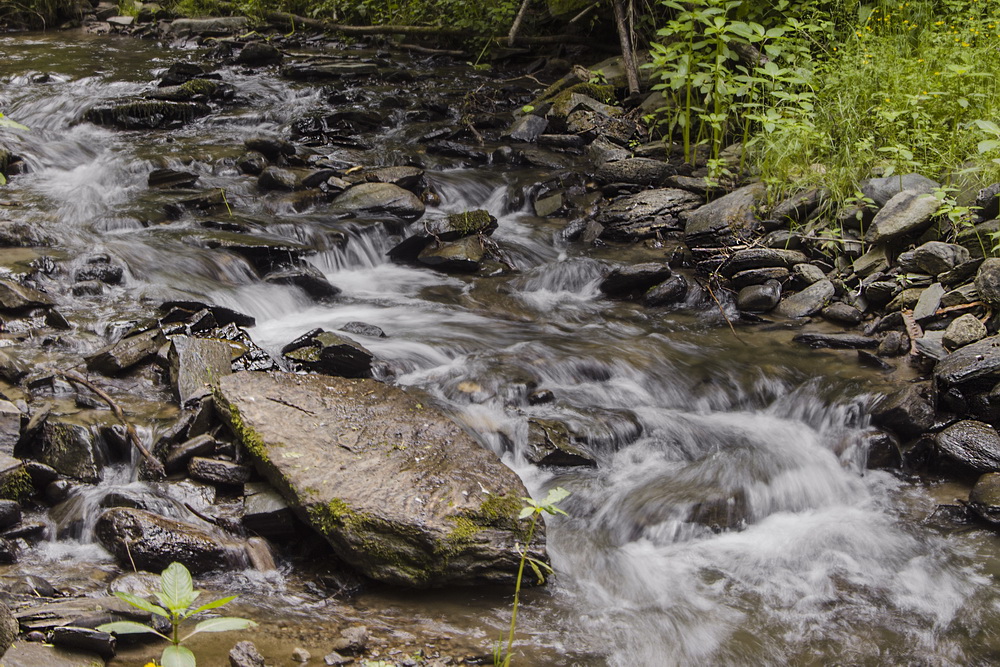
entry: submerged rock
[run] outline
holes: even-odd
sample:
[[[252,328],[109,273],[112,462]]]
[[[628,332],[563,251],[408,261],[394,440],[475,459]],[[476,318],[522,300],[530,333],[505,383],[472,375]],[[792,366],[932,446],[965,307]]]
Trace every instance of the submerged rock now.
[[[178,102],[159,100],[138,100],[126,102],[119,102],[93,108],[84,113],[84,120],[98,125],[115,127],[127,130],[141,130],[158,129],[187,123],[210,112],[210,106],[197,102]]]
[[[993,472],[982,475],[977,481],[970,494],[968,507],[978,516],[994,526],[1000,526],[1000,473]]]
[[[397,388],[372,381],[280,373],[240,373],[222,380],[216,397],[221,416],[246,445],[261,471],[295,507],[299,515],[330,542],[338,556],[372,578],[392,583],[421,587],[513,582],[520,557],[513,544],[524,539],[524,524],[517,519],[525,489],[513,472],[451,420]]]
[[[195,574],[224,569],[244,563],[245,555],[242,545],[221,539],[193,524],[163,517],[144,510],[124,508],[113,508],[101,514],[95,527],[95,534],[102,545],[112,553],[123,567],[136,567],[153,572],[160,572],[173,562],[180,562]]]

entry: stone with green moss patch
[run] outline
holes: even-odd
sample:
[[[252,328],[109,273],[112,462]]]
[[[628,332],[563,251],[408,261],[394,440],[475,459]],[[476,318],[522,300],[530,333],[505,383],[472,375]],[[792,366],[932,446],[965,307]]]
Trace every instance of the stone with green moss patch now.
[[[240,373],[221,379],[216,395],[217,410],[246,446],[262,472],[298,512],[331,545],[338,556],[368,576],[383,581],[417,587],[509,583],[515,580],[520,555],[514,545],[523,542],[527,522],[518,520],[522,497],[528,494],[514,473],[446,416],[400,389],[370,380],[283,373]],[[545,558],[540,535],[535,556]]]

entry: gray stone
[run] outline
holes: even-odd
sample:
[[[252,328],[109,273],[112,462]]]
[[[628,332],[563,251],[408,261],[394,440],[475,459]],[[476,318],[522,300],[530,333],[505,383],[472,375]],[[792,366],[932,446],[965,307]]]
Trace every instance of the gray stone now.
[[[626,159],[631,156],[630,151],[618,144],[610,141],[605,136],[598,136],[588,147],[588,155],[594,164],[599,165],[609,162]]]
[[[578,446],[565,424],[559,421],[533,418],[528,420],[528,451],[526,455],[529,461],[536,465],[545,466],[595,466],[596,462],[594,458]]]
[[[810,285],[825,279],[827,277],[821,268],[809,263],[802,263],[792,266],[792,274],[799,280],[806,285]]]
[[[821,311],[821,316],[828,321],[851,326],[859,324],[863,318],[863,314],[859,309],[845,303],[837,302],[828,306]]]
[[[364,347],[347,337],[320,329],[314,329],[288,344],[282,350],[282,355],[300,369],[344,377],[371,377],[374,355]]]
[[[244,640],[239,642],[233,647],[229,653],[229,661],[230,667],[265,667],[265,662],[264,658],[252,642]]]
[[[362,322],[348,322],[339,329],[348,333],[366,336],[374,338],[387,338],[386,334],[380,327]]]
[[[128,572],[115,578],[108,586],[108,592],[112,594],[119,593],[126,593],[142,597],[149,598],[153,596],[155,592],[159,591],[161,582],[159,574],[144,572]]]
[[[226,461],[200,457],[192,457],[188,464],[188,473],[192,478],[212,484],[222,486],[238,486],[243,484],[251,478],[251,467]]]
[[[54,628],[50,636],[50,642],[56,646],[73,650],[78,650],[95,653],[106,659],[114,657],[116,653],[116,637],[110,633],[88,628],[68,626]]]
[[[11,648],[3,655],[3,667],[77,667],[105,667],[105,660],[95,653],[52,646],[46,644],[20,641],[13,644]]]
[[[195,575],[215,570],[223,570],[245,566],[245,551],[242,545],[219,538],[200,527],[193,524],[163,517],[141,509],[115,508],[107,510],[98,518],[95,528],[95,534],[102,545],[111,552],[123,567],[134,567],[153,572],[160,572],[174,561],[182,563]]]
[[[994,526],[1000,525],[1000,473],[991,472],[980,476],[970,493],[968,506],[978,516]]]
[[[188,123],[196,118],[210,113],[211,109],[207,104],[196,102],[184,102],[161,100],[124,100],[115,101],[90,108],[83,115],[84,120],[97,125],[108,126],[126,130],[143,130],[158,129]]]
[[[490,451],[478,444],[458,425],[398,388],[373,381],[281,373],[240,373],[223,379],[216,399],[219,413],[248,448],[262,474],[295,506],[298,514],[328,540],[340,558],[376,580],[421,587],[513,582],[520,558],[514,547],[525,525],[517,517],[526,491],[518,478]],[[542,536],[531,546],[542,559]]]
[[[912,173],[903,175],[897,175],[880,178],[867,179],[860,184],[862,193],[874,201],[877,206],[883,206],[893,197],[903,191],[908,190],[930,194],[941,185],[919,174]]]
[[[49,296],[39,291],[8,279],[0,279],[0,310],[16,311],[31,308],[52,306],[54,302]]]
[[[290,505],[281,495],[268,484],[264,483],[250,483],[245,486],[244,507],[242,522],[245,527],[257,534],[271,539],[288,537],[297,533],[296,529],[299,524]]]
[[[171,383],[182,408],[210,395],[220,378],[232,372],[232,349],[226,341],[215,339],[197,338],[186,336],[175,336],[171,340],[168,356]]]
[[[0,399],[0,453],[13,454],[14,448],[20,438],[22,414],[20,410],[12,403],[8,401]]]
[[[276,284],[291,285],[299,288],[315,299],[324,300],[338,296],[342,291],[329,282],[324,274],[314,266],[307,264],[291,267],[283,267],[269,272],[263,279],[266,283]]]
[[[176,37],[205,36],[219,36],[246,31],[248,23],[247,17],[217,17],[215,18],[181,19],[175,20],[167,26],[166,33],[171,36]]]
[[[108,375],[117,375],[144,361],[151,359],[166,341],[159,329],[152,329],[124,338],[101,349],[85,358],[88,370],[99,372]]]
[[[4,602],[0,601],[0,658],[9,649],[16,639],[19,631],[18,624],[11,611]]]
[[[563,192],[560,191],[548,196],[536,200],[534,204],[535,214],[539,217],[548,217],[558,212],[564,206]]]
[[[898,331],[889,331],[880,343],[877,353],[880,356],[897,356],[906,353],[909,348],[909,340],[905,333]]]
[[[598,168],[594,176],[601,183],[624,183],[648,186],[661,186],[665,184],[668,178],[677,172],[676,167],[670,163],[652,159],[635,157],[605,163]]]
[[[282,76],[299,81],[321,81],[367,77],[378,72],[378,67],[375,63],[352,60],[343,60],[343,61],[319,63],[298,63],[281,69]]]
[[[338,638],[334,640],[332,647],[334,651],[344,653],[351,655],[357,655],[365,651],[369,642],[369,634],[366,626],[352,626],[345,629]]]
[[[831,281],[824,279],[783,300],[777,305],[776,312],[784,317],[799,318],[810,316],[820,311],[834,297],[835,289]]]
[[[886,310],[890,311],[911,310],[915,308],[926,288],[913,287],[902,290],[886,305]]]
[[[57,470],[60,474],[89,483],[97,483],[101,478],[103,468],[107,465],[107,459],[101,439],[94,426],[74,417],[68,416],[51,416],[45,420],[41,430],[40,451],[36,454],[39,460]]]
[[[338,210],[355,213],[368,214],[388,214],[407,221],[415,220],[423,215],[425,208],[423,202],[411,192],[391,183],[361,183],[353,186],[341,194],[334,200],[333,205]]]
[[[984,259],[977,273],[975,280],[975,287],[980,299],[986,303],[992,306],[1000,305],[1000,258],[991,258]]]
[[[951,459],[971,469],[982,473],[1000,470],[1000,436],[989,424],[972,420],[964,420],[950,426],[937,434],[935,441],[940,451]]]
[[[992,386],[1000,382],[1000,336],[992,336],[955,350],[936,365],[933,373],[940,386],[949,387],[973,382]]]
[[[296,173],[288,169],[271,166],[267,166],[260,174],[258,178],[258,187],[265,191],[276,190],[290,191],[298,189],[300,185],[300,179]]]
[[[21,507],[19,503],[13,500],[0,499],[0,530],[6,529],[20,522],[21,520]]]
[[[668,264],[659,262],[647,262],[638,264],[616,267],[599,284],[600,291],[607,296],[615,298],[625,298],[643,293],[671,277],[672,272]]]
[[[533,114],[526,114],[515,120],[504,135],[515,141],[530,142],[535,142],[539,135],[543,134],[548,126],[548,120],[544,117]]]
[[[872,423],[898,434],[904,438],[915,438],[932,427],[935,421],[935,409],[931,395],[931,387],[926,383],[908,384],[887,397],[872,409]]]
[[[713,247],[728,246],[734,242],[748,238],[759,228],[760,224],[754,211],[766,192],[766,187],[758,182],[741,188],[687,213],[684,232],[687,243],[692,247]]]
[[[974,284],[969,283],[945,293],[941,300],[941,307],[949,307],[968,304],[978,300],[978,292]]]
[[[763,284],[746,286],[737,293],[737,307],[741,312],[762,313],[771,312],[777,305],[781,296],[781,286],[777,281],[772,280]]]
[[[930,241],[909,252],[901,254],[897,260],[902,270],[912,273],[924,273],[934,276],[947,272],[964,263],[970,261],[971,256],[968,250],[963,246],[935,241]]]
[[[419,195],[426,187],[423,169],[413,166],[388,166],[374,169],[365,172],[365,180],[369,182],[390,183]]]
[[[293,661],[301,663],[307,663],[311,658],[310,652],[303,648],[297,646],[292,652],[291,657]]]
[[[324,664],[331,666],[336,666],[347,665],[353,663],[354,659],[340,654],[335,651],[332,651],[324,657]]]
[[[658,307],[671,305],[685,301],[689,290],[689,285],[687,279],[681,275],[674,275],[661,283],[649,289],[644,296],[643,302],[646,307]]]
[[[968,313],[957,318],[950,323],[944,334],[942,341],[945,347],[950,350],[974,343],[986,337],[988,332],[986,326],[976,317],[970,313]]]
[[[854,273],[861,277],[865,277],[869,275],[889,269],[889,262],[884,245],[879,245],[871,248],[863,255],[854,260],[852,266]]]
[[[926,194],[913,190],[906,190],[894,196],[879,210],[866,233],[865,240],[869,243],[875,244],[895,240],[902,237],[922,232],[930,223],[933,215],[940,205],[939,200],[932,195]]]
[[[426,240],[455,241],[465,237],[480,235],[489,236],[498,228],[498,220],[486,210],[480,209],[450,214],[441,218],[424,221],[423,228],[420,233]]]
[[[793,195],[778,203],[771,212],[770,218],[782,222],[802,222],[827,198],[827,192],[819,188],[812,188]]]
[[[204,433],[188,440],[176,446],[169,451],[164,462],[165,468],[168,473],[174,473],[187,468],[188,461],[195,456],[202,456],[213,453],[218,443],[211,434]]]
[[[646,190],[636,194],[617,198],[600,210],[596,220],[605,228],[601,236],[608,239],[631,241],[655,236],[668,231],[680,231],[683,227],[682,216],[684,212],[693,210],[703,203],[703,199],[697,195],[677,188]]]
[[[420,263],[445,272],[468,273],[477,271],[486,255],[484,241],[478,236],[468,236],[452,242],[431,242],[418,254],[417,259]]]
[[[793,337],[793,341],[805,344],[815,348],[852,349],[869,349],[877,347],[879,343],[877,339],[858,334],[844,333],[801,333]]]
[[[808,258],[800,251],[766,248],[749,248],[735,251],[722,265],[718,270],[723,276],[730,277],[739,272],[751,269],[770,267],[780,267],[789,268],[807,262]]]
[[[268,43],[262,42],[251,42],[244,46],[237,57],[235,63],[252,67],[279,64],[283,58],[283,54],[274,46]]]
[[[913,314],[915,320],[919,322],[929,319],[935,316],[936,312],[940,306],[941,300],[945,292],[944,287],[939,283],[935,283],[922,291],[914,307]]]
[[[864,296],[871,305],[878,306],[884,306],[894,298],[901,290],[900,286],[894,281],[888,280],[880,280],[869,283],[863,287],[863,292]]]

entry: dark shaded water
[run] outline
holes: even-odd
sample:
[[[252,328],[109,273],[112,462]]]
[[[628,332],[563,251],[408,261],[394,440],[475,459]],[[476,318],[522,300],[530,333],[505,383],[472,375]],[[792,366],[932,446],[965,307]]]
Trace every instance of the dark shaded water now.
[[[549,174],[500,166],[465,168],[446,158],[427,156],[413,139],[429,128],[396,109],[370,152],[329,148],[331,158],[366,165],[422,162],[442,203],[427,216],[485,207],[501,220],[496,239],[519,271],[490,278],[455,277],[387,262],[395,228],[377,219],[340,220],[323,204],[299,212],[288,198],[263,194],[233,166],[246,137],[270,133],[286,136],[290,121],[325,104],[320,88],[225,67],[219,73],[239,90],[240,104],[173,132],[122,132],[76,122],[82,112],[102,100],[139,93],[166,65],[197,53],[162,50],[145,41],[63,35],[0,36],[0,110],[32,128],[6,137],[32,169],[0,191],[0,216],[34,223],[55,239],[55,249],[39,250],[76,267],[85,253],[104,252],[127,266],[125,284],[100,297],[71,297],[64,277],[52,277],[50,289],[77,330],[54,344],[32,339],[24,352],[44,364],[70,365],[132,319],[149,315],[163,299],[192,297],[234,307],[257,317],[254,339],[272,352],[314,326],[332,330],[354,320],[381,326],[388,339],[357,338],[385,362],[394,382],[424,391],[505,459],[537,497],[555,483],[572,490],[565,518],[549,524],[549,549],[558,575],[547,589],[529,592],[522,623],[524,664],[651,665],[682,664],[990,664],[1000,660],[1000,601],[993,585],[998,540],[981,530],[951,531],[928,520],[937,502],[951,500],[961,489],[905,483],[887,472],[865,471],[867,412],[884,380],[859,368],[850,354],[812,352],[790,344],[791,331],[744,329],[736,339],[712,309],[664,311],[605,301],[596,290],[602,268],[616,261],[663,257],[662,249],[590,248],[561,241],[559,222],[533,217],[520,195]],[[449,655],[486,654],[507,623],[509,598],[495,590],[411,594],[378,590],[350,600],[330,596],[310,580],[311,573],[281,562],[276,571],[228,573],[202,583],[243,594],[239,610],[263,623],[254,640],[271,655],[286,656],[299,644],[321,656],[336,628],[355,619],[396,646],[433,644]],[[200,189],[223,189],[236,217],[263,233],[317,248],[308,259],[344,292],[334,304],[318,305],[296,289],[261,283],[254,269],[238,256],[205,247],[206,231],[189,215],[170,222],[161,214],[165,196],[146,188],[147,173],[164,165],[198,172]],[[1,574],[37,573],[71,589],[97,593],[118,569],[83,528],[68,539],[49,541]],[[384,96],[401,95],[409,101],[444,99],[452,104],[489,79],[464,67],[436,67],[404,56],[388,66],[418,73],[414,85],[342,86],[359,108],[375,107]],[[598,467],[555,472],[532,467],[524,458],[529,418],[555,419],[581,434]],[[163,388],[136,378],[122,399],[129,411],[146,415],[147,437],[164,425]],[[741,529],[715,532],[693,519],[707,505],[742,512]],[[76,499],[82,509],[109,488],[128,487],[151,493],[124,469]],[[227,637],[194,645],[211,663],[235,641]],[[33,251],[4,252],[0,266],[22,271]],[[552,389],[554,403],[529,406],[528,386]],[[177,488],[164,492],[164,510],[176,507]],[[343,249],[329,242],[332,231],[348,236]]]

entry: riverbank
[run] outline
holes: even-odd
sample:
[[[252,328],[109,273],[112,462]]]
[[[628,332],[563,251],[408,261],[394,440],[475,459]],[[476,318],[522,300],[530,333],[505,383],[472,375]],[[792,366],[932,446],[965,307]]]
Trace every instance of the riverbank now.
[[[976,312],[974,248],[931,244],[900,266],[896,246],[941,225],[921,193],[908,191],[891,207],[893,180],[880,182],[887,203],[865,229],[899,228],[899,210],[911,221],[857,263],[844,253],[824,261],[823,244],[789,227],[781,212],[805,227],[824,201],[818,192],[766,211],[760,186],[721,187],[641,135],[640,112],[619,107],[614,62],[574,70],[543,97],[537,81],[561,76],[560,67],[480,76],[446,57],[419,63],[410,56],[276,37],[263,43],[213,38],[211,51],[157,54],[155,81],[137,75],[111,94],[88,92],[85,72],[20,72],[11,84],[83,86],[87,103],[45,118],[46,94],[19,101],[33,132],[16,136],[26,173],[11,172],[10,238],[23,247],[7,282],[20,302],[4,315],[11,378],[4,387],[19,442],[50,467],[28,464],[38,495],[21,509],[38,509],[8,537],[33,560],[50,537],[93,542],[88,524],[102,514],[151,511],[188,524],[170,529],[182,538],[195,528],[225,555],[239,550],[233,566],[269,569],[265,553],[232,541],[262,536],[284,545],[290,509],[323,532],[334,524],[337,560],[303,523],[294,532],[303,545],[277,549],[278,563],[323,559],[338,571],[321,582],[327,592],[355,588],[355,576],[339,563],[371,545],[338,529],[382,526],[335,511],[317,516],[305,495],[312,482],[288,483],[231,410],[221,410],[226,432],[203,385],[230,371],[300,370],[376,378],[427,392],[403,409],[413,412],[440,405],[527,480],[528,491],[575,480],[573,514],[626,552],[635,543],[672,544],[661,532],[672,525],[710,545],[714,532],[754,535],[773,526],[774,513],[839,506],[858,489],[866,464],[939,474],[938,453],[961,459],[948,447],[951,418],[935,408],[924,384],[908,384],[902,412],[874,412],[902,443],[867,428],[870,405],[853,374],[867,390],[911,379],[904,307],[940,290],[904,293],[895,276],[919,273],[958,290],[959,310],[926,303],[914,321],[939,329],[955,315]],[[97,399],[53,371],[78,367],[84,355],[90,381],[107,388],[141,430],[140,439],[174,474],[161,498],[132,476],[144,460]],[[660,470],[685,492],[646,480],[631,498],[598,486],[601,475],[627,465],[620,453],[664,448],[692,467]],[[120,148],[139,143],[125,163],[91,148],[59,158],[105,169],[82,189],[53,163],[48,141],[76,133]],[[763,478],[730,480],[704,462],[710,451],[750,440],[763,454]],[[333,446],[380,462],[421,458],[419,437],[368,436]],[[821,468],[831,493],[784,500],[773,471]],[[452,546],[505,526],[481,499],[452,522]],[[528,627],[542,663],[578,659],[547,632],[545,618]],[[808,354],[806,345],[862,348],[860,362],[897,364],[896,372],[856,370],[841,352]],[[974,376],[938,374],[937,385],[982,395],[989,368]],[[317,414],[317,409],[280,391],[262,398],[290,416]],[[836,387],[854,386],[856,399],[808,386],[818,364]],[[781,443],[806,442],[805,451],[768,450],[766,430],[794,429]],[[386,629],[371,658],[415,646]],[[391,561],[367,574],[398,584],[412,575]],[[267,494],[260,472],[283,492],[259,512],[250,499]],[[721,424],[730,412],[749,420],[742,435]],[[362,485],[393,490],[376,504],[394,502],[399,487],[388,479]],[[59,451],[59,428],[76,438],[71,458]],[[581,646],[582,659],[600,663],[607,647]],[[117,485],[105,463],[130,461]],[[912,336],[925,358],[937,336]],[[554,561],[570,565],[574,558],[556,543]],[[754,386],[762,358],[774,375]],[[505,496],[472,486],[459,496]],[[120,484],[139,484],[139,497],[121,493]],[[416,641],[426,654],[438,640],[423,636]],[[664,423],[663,410],[681,410],[680,420]],[[574,342],[581,327],[598,345]],[[441,75],[462,78],[459,86],[439,83]],[[802,355],[790,349],[799,331]],[[955,343],[942,329],[940,346]]]

